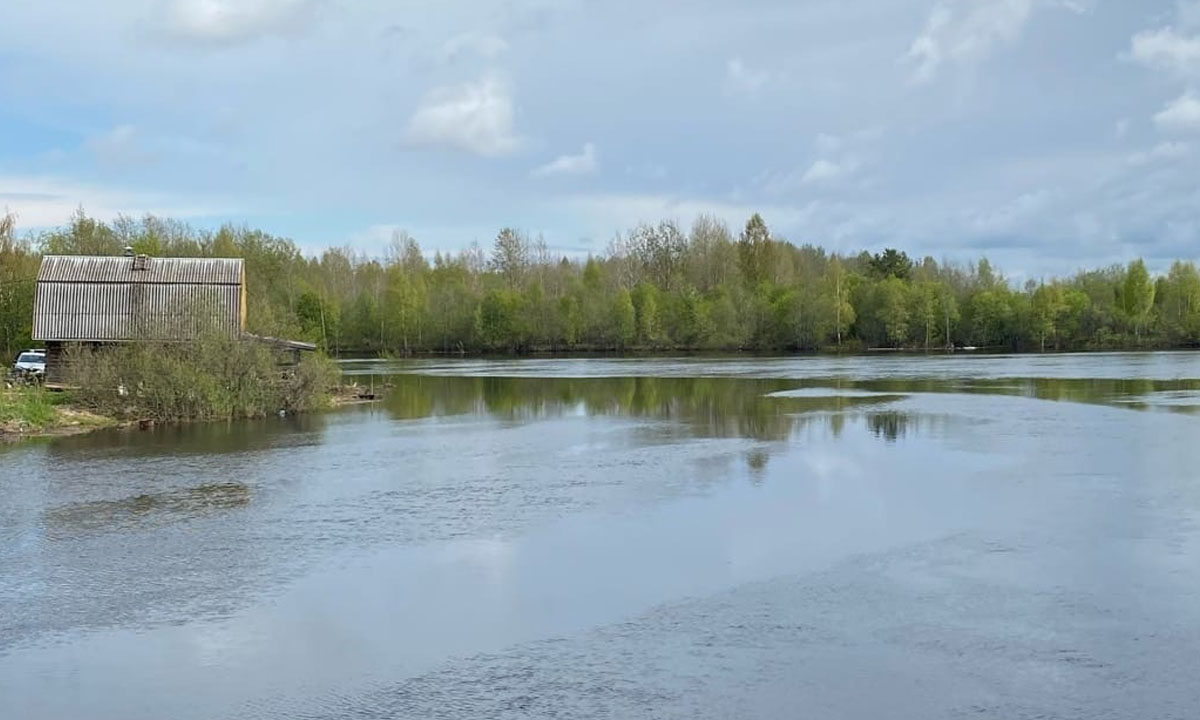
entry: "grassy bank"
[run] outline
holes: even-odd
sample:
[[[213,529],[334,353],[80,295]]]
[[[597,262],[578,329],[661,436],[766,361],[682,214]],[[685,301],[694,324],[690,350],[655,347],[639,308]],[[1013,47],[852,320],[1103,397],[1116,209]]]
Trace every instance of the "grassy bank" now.
[[[38,388],[0,389],[0,439],[50,435],[73,434],[116,425],[118,420],[74,407],[70,396],[62,393],[54,393]]]
[[[125,424],[162,424],[254,418],[278,414],[294,414],[326,409],[333,404],[337,378],[335,367],[325,358],[310,354],[297,364],[283,363],[287,358],[274,347],[258,341],[225,337],[210,337],[187,343],[148,342],[95,348],[71,347],[64,360],[67,384],[76,389],[64,394],[37,388],[16,388],[0,391],[0,436],[7,438],[66,434]]]

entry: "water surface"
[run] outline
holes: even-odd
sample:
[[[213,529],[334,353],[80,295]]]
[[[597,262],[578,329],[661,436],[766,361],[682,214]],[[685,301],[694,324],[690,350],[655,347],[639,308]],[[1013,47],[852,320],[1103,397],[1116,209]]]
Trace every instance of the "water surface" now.
[[[1200,655],[1200,444],[1200,355],[1166,353],[1023,357],[453,361],[347,363],[347,374],[388,394],[385,402],[318,416],[92,435],[0,448],[0,707],[15,718],[586,718],[965,717],[1192,718],[1200,701],[1195,679]]]

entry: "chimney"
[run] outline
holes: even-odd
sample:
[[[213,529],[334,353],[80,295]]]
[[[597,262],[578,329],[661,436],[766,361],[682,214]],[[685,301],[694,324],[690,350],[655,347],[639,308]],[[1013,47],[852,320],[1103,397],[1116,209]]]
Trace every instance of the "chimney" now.
[[[133,257],[135,254],[133,247],[126,245],[123,253],[125,257]]]

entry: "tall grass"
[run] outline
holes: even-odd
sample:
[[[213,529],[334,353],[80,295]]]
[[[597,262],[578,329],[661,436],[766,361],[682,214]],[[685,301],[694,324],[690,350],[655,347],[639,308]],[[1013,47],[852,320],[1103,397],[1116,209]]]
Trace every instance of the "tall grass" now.
[[[23,429],[39,429],[52,425],[57,416],[55,397],[41,388],[17,388],[6,390],[0,386],[0,426],[15,425]]]
[[[259,417],[280,412],[302,412],[325,407],[336,374],[329,360],[314,356],[305,356],[297,367],[280,367],[276,351],[260,342],[215,334],[187,343],[152,342],[70,349],[66,361],[72,384],[79,388],[75,396],[79,403],[92,410],[111,417],[145,419],[168,422]]]

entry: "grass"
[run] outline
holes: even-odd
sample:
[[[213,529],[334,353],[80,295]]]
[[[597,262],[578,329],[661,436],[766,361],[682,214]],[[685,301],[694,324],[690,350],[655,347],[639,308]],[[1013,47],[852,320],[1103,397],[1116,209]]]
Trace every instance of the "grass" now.
[[[44,427],[52,423],[57,416],[56,405],[56,398],[51,398],[49,393],[39,388],[19,388],[21,389],[0,390],[0,425],[16,424],[36,428]]]
[[[115,424],[111,419],[69,408],[71,398],[67,394],[50,392],[40,388],[15,388],[11,389],[0,389],[0,435],[35,435],[60,431],[85,430]]]

